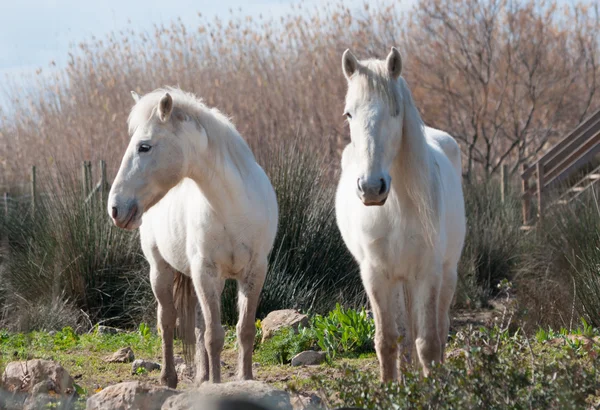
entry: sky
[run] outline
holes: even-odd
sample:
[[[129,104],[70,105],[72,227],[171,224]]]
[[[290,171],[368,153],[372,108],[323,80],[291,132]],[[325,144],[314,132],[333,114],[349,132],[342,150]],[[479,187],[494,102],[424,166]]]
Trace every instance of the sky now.
[[[38,68],[49,69],[50,61],[55,61],[60,68],[67,60],[70,45],[79,43],[93,36],[101,38],[109,32],[127,28],[142,30],[151,30],[154,24],[168,23],[180,17],[187,26],[196,27],[199,21],[198,12],[202,13],[204,17],[218,16],[223,19],[229,19],[231,9],[236,10],[241,7],[243,14],[270,16],[282,15],[289,11],[292,3],[298,4],[298,0],[119,0],[0,0],[0,81],[4,80],[6,75],[16,75],[32,73]],[[303,7],[307,8],[317,6],[328,0],[303,0]],[[344,4],[352,8],[361,6],[364,0],[344,0]],[[404,0],[403,5],[408,6],[416,0]]]

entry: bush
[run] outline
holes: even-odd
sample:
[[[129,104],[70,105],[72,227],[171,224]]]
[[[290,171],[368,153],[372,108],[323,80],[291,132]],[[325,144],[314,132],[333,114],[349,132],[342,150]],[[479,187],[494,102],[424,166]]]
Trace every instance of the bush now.
[[[501,200],[500,186],[495,179],[468,183],[464,183],[465,210],[467,219],[467,230],[464,248],[458,269],[459,275],[456,300],[457,307],[481,307],[486,305],[489,298],[496,295],[498,284],[504,279],[512,280],[518,272],[521,254],[522,239],[523,235],[520,231],[520,203],[517,197],[508,194],[503,204]]]
[[[81,191],[73,188],[78,185],[67,175],[63,175],[43,186],[46,195],[40,195],[36,205],[35,216],[22,209],[13,210],[3,224],[3,232],[9,239],[9,251],[0,271],[0,293],[3,299],[1,325],[10,329],[21,330],[58,330],[67,325],[79,330],[85,330],[94,323],[102,321],[118,326],[135,326],[146,318],[154,315],[153,298],[143,257],[140,251],[138,233],[132,234],[114,227],[106,215],[105,205],[97,202],[83,203]]]
[[[278,331],[270,338],[260,345],[256,351],[254,356],[257,361],[263,364],[277,365],[278,364],[288,364],[295,355],[304,351],[315,348],[315,334],[313,329],[309,328],[299,327],[297,334],[292,328],[284,328]]]
[[[513,334],[496,328],[490,330],[482,329],[459,334],[458,342],[467,349],[448,359],[443,365],[434,367],[429,377],[423,378],[417,368],[403,373],[401,383],[381,384],[374,373],[343,366],[343,374],[339,377],[325,379],[314,378],[329,407],[344,406],[371,409],[401,409],[405,408],[450,409],[503,409],[508,408],[573,409],[588,408],[600,382],[599,362],[597,355],[579,347],[567,344],[557,347],[547,348],[545,344],[534,345],[519,331]]]
[[[47,184],[42,191],[49,193],[38,200],[35,218],[30,213],[26,204],[10,213],[8,219],[2,222],[0,234],[9,237],[9,257],[2,263],[0,273],[0,299],[3,303],[2,326],[17,330],[45,329],[54,330],[67,326],[83,330],[98,322],[106,322],[111,325],[130,328],[143,321],[155,324],[155,302],[150,288],[147,265],[141,253],[138,233],[130,233],[114,227],[106,215],[105,204],[84,204],[76,180],[62,175]],[[365,299],[357,266],[347,249],[336,226],[334,204],[334,186],[328,181],[321,157],[310,151],[304,152],[294,147],[277,149],[263,159],[277,193],[280,213],[278,234],[270,258],[269,270],[258,310],[258,317],[263,317],[272,310],[291,308],[324,313],[333,308],[338,301],[348,305],[358,305]],[[237,314],[235,281],[228,281],[222,300],[222,319],[227,324],[235,323]]]
[[[319,347],[327,353],[329,360],[333,359],[339,354],[358,354],[374,350],[375,325],[373,320],[368,317],[367,312],[363,309],[359,311],[342,308],[338,303],[335,309],[325,316],[317,315],[312,319],[312,324]]]

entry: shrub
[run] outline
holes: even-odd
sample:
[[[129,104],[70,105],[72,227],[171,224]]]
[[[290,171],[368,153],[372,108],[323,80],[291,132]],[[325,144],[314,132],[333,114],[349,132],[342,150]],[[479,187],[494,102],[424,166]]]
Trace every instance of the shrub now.
[[[570,409],[588,408],[600,382],[599,361],[596,353],[590,354],[585,350],[570,345],[558,346],[546,352],[544,345],[534,345],[519,332],[510,334],[500,328],[464,332],[459,335],[459,343],[466,347],[466,351],[447,360],[443,365],[434,367],[429,377],[423,378],[418,369],[406,370],[402,376],[402,382],[382,384],[374,373],[344,366],[341,377],[324,379],[315,377],[316,384],[330,407],[343,406],[371,409],[427,408],[432,409],[494,409],[517,408]]]
[[[373,351],[374,347],[373,342],[375,334],[375,328],[374,321],[368,317],[367,312],[363,309],[359,311],[351,309],[345,309],[338,304],[335,309],[325,316],[317,315],[313,318],[312,323],[319,347],[327,353],[329,359],[333,359],[339,354],[359,354],[364,352]]]
[[[552,251],[558,258],[558,262],[554,267],[561,270],[560,274],[569,279],[561,282],[569,289],[573,286],[573,295],[575,302],[565,306],[572,309],[571,316],[578,310],[589,323],[596,327],[600,327],[600,210],[596,193],[592,192],[579,200],[571,203],[569,206],[556,209],[552,216],[552,221],[543,228],[548,231],[546,237]]]
[[[17,330],[43,329],[48,330],[58,330],[67,325],[82,331],[101,320],[118,326],[133,326],[154,314],[153,304],[154,298],[151,292],[144,261],[140,251],[138,233],[132,234],[113,227],[106,215],[105,206],[96,202],[84,203],[74,180],[67,174],[63,174],[52,181],[42,185],[47,195],[40,195],[36,205],[35,216],[18,209],[11,212],[4,224],[4,230],[9,239],[9,256],[3,264],[0,273],[0,293],[3,297],[2,326]]]
[[[314,332],[311,328],[299,327],[297,335],[293,329],[289,328],[284,328],[278,331],[270,338],[260,345],[256,351],[254,356],[257,361],[263,364],[269,364],[273,365],[280,364],[288,364],[295,355],[306,350],[312,349],[315,345],[315,336]]]
[[[464,247],[458,270],[459,278],[457,289],[456,303],[457,307],[477,307],[486,306],[488,298],[495,295],[498,289],[497,285],[504,279],[512,280],[519,268],[522,242],[521,223],[519,210],[520,204],[517,197],[508,194],[503,204],[501,200],[500,186],[494,179],[464,183],[465,210],[467,219],[467,230]]]

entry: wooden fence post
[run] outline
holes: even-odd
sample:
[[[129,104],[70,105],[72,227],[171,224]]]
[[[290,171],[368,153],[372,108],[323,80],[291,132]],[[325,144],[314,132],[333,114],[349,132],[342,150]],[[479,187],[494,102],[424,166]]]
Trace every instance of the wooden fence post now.
[[[529,180],[526,178],[522,178],[522,194],[523,192],[522,201],[523,225],[527,225],[529,221],[530,207],[530,193]],[[526,171],[528,167],[525,162],[522,166],[522,172]]]
[[[89,161],[83,161],[82,166],[82,181],[83,199],[84,201],[88,198],[87,197],[91,191],[91,162]]]
[[[106,167],[106,163],[104,160],[100,160],[100,184],[99,188],[100,200],[101,208],[105,202],[106,196],[106,188],[107,180]]]
[[[30,183],[31,197],[31,208],[32,214],[35,214],[36,208],[37,197],[36,186],[36,166],[32,166],[31,171]]]
[[[504,205],[506,198],[506,196],[508,192],[508,166],[504,163],[501,167],[500,171],[501,183],[501,201]]]
[[[536,165],[537,183],[538,208],[538,221],[542,223],[543,217],[543,193],[544,181],[543,166],[540,160]]]

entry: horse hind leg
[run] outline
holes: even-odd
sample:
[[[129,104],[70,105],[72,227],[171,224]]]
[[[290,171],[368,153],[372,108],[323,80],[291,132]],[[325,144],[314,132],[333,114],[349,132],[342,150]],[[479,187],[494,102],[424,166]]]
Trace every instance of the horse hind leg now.
[[[238,282],[238,298],[239,320],[236,328],[238,340],[238,379],[243,380],[250,380],[253,378],[252,371],[252,355],[256,330],[255,325],[256,312],[259,300],[259,296],[263,286],[267,271],[267,261],[255,266],[246,278]]]
[[[391,281],[386,279],[382,272],[378,272],[376,268],[362,264],[361,269],[361,274],[366,291],[373,311],[375,323],[375,348],[378,358],[380,366],[380,377],[383,382],[393,381],[397,380],[398,339],[398,329],[396,319],[395,289]]]
[[[224,346],[225,332],[221,323],[221,315],[220,308],[221,296],[225,282],[220,275],[217,268],[206,263],[200,262],[192,268],[192,279],[201,308],[204,320],[205,327],[204,336],[204,343],[206,350],[206,356],[208,359],[209,381],[215,383],[220,383],[221,379],[221,372],[220,357]]]
[[[443,271],[442,285],[441,285],[438,309],[439,333],[441,357],[441,361],[444,362],[444,352],[449,333],[450,323],[450,315],[449,317],[450,310],[457,284],[457,274],[456,267],[445,263]]]
[[[199,385],[209,380],[209,365],[208,354],[206,349],[204,336],[206,328],[202,311],[199,303],[196,304],[196,324],[195,328],[196,344],[195,365],[196,363],[195,379],[195,383]]]

